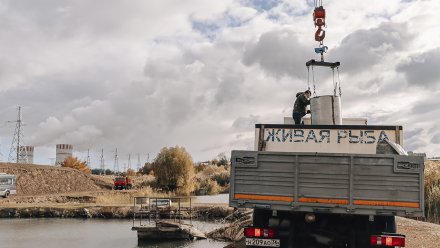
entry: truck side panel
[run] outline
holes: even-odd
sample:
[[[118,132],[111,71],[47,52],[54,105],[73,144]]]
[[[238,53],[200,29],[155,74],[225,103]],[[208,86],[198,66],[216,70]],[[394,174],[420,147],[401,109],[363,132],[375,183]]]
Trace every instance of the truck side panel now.
[[[238,207],[263,208],[274,210],[281,210],[334,213],[375,215],[379,214],[417,217],[424,215],[423,194],[423,158],[415,156],[359,154],[334,154],[248,151],[232,151],[232,159],[230,206]]]

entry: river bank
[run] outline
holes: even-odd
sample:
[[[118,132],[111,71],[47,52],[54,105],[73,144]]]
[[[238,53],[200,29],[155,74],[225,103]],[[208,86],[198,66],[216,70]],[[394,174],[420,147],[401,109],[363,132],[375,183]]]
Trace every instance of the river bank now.
[[[62,206],[58,205],[46,206],[42,205],[38,206],[4,206],[0,207],[0,218],[101,218],[108,219],[113,218],[118,219],[133,218],[133,206],[89,206],[80,204],[78,205],[64,205]],[[233,209],[226,206],[217,205],[207,205],[203,204],[201,205],[193,206],[190,213],[186,214],[182,217],[187,219],[191,218],[203,220],[214,220],[223,219],[233,214]]]

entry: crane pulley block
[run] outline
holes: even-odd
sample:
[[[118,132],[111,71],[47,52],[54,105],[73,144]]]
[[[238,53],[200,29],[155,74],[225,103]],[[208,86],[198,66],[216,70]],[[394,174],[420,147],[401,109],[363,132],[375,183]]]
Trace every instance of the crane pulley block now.
[[[316,19],[321,18],[325,18],[326,16],[326,12],[324,8],[322,7],[324,6],[318,6],[320,7],[316,7],[313,14],[314,21],[316,21]]]

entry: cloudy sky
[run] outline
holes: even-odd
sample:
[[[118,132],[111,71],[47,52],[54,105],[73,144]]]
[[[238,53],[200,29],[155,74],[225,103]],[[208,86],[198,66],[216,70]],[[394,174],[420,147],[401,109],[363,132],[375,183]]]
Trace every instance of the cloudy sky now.
[[[41,0],[0,0],[0,127],[2,162],[8,159],[14,124],[7,122],[16,119],[18,105],[23,107],[25,143],[35,146],[35,163],[48,164],[55,155],[55,143],[69,143],[74,145],[76,154],[83,158],[89,148],[93,167],[98,167],[99,152],[103,147],[107,167],[113,169],[112,153],[118,148],[120,164],[128,163],[127,156],[132,153],[132,165],[137,163],[137,153],[145,160],[148,152],[151,160],[163,146],[185,146],[196,162],[211,159],[223,152],[228,154],[231,149],[253,149],[254,123],[283,123],[283,116],[290,116],[295,93],[307,88],[306,60],[317,57],[314,52],[313,0],[184,0],[137,0],[127,1],[111,0],[79,1]],[[430,156],[440,156],[440,22],[438,16],[439,0],[371,0],[367,1],[323,0],[327,15],[327,31],[325,43],[330,47],[325,59],[341,62],[342,112],[345,117],[369,117],[369,124],[386,125],[403,125],[405,134],[404,147],[408,150],[425,152]],[[317,95],[332,94],[331,71],[316,73]]]

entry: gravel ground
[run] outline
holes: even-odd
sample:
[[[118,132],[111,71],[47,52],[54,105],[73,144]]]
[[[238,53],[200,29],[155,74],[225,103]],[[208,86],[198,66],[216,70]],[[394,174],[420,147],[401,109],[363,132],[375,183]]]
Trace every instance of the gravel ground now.
[[[399,217],[397,219],[397,232],[406,235],[406,248],[431,248],[440,247],[440,225],[418,221]]]

